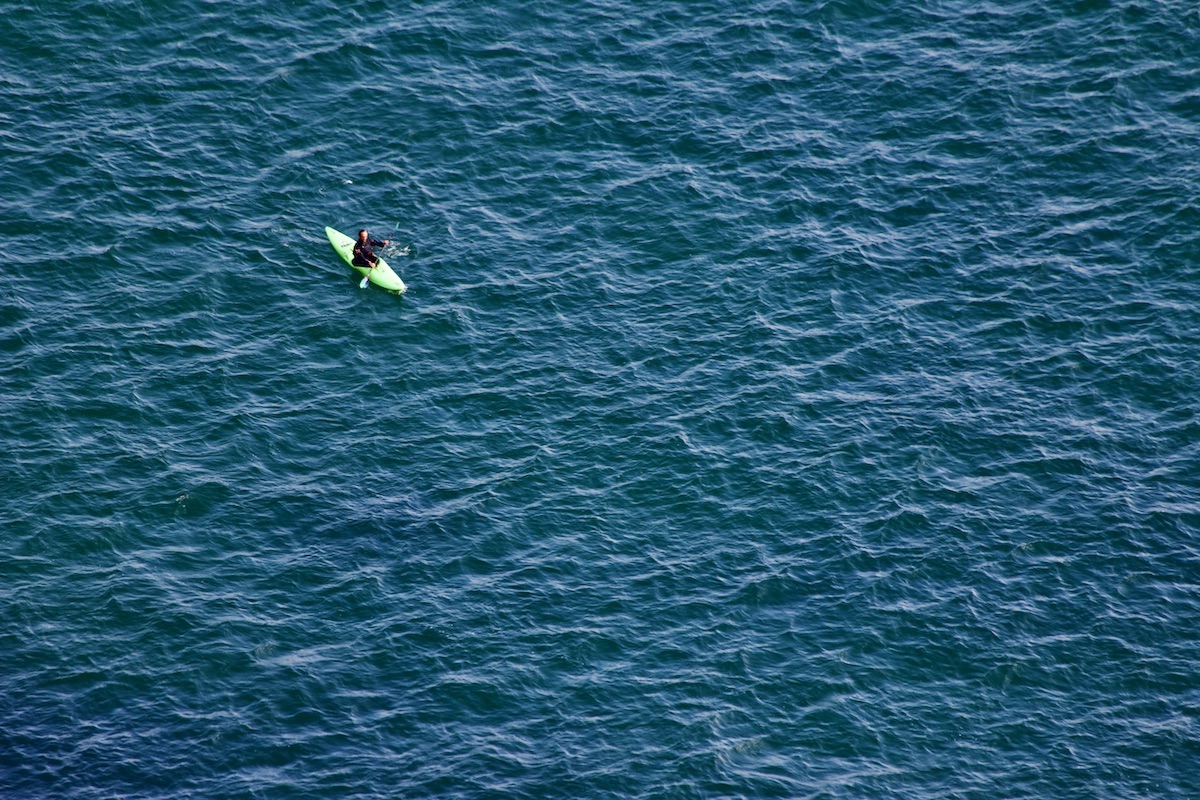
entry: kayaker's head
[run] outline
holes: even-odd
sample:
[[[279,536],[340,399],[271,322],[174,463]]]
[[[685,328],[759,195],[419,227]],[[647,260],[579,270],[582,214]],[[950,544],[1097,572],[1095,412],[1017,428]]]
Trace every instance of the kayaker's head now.
[[[358,233],[358,238],[360,242],[364,243],[367,241],[368,233],[366,229],[361,229]]]

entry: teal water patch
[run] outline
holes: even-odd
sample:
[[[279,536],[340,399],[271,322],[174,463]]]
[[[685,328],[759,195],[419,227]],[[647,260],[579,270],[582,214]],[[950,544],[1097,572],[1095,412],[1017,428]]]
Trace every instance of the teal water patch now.
[[[392,797],[1155,797],[1195,795],[1196,475],[1196,171],[1195,10],[1185,3],[886,7],[587,2],[551,7],[220,6],[184,1],[153,9],[137,3],[17,4],[0,14],[1,230],[8,246],[0,303],[0,604],[0,783],[21,797]],[[330,251],[323,226],[385,234],[400,222],[388,260],[410,287],[403,299],[369,288]]]

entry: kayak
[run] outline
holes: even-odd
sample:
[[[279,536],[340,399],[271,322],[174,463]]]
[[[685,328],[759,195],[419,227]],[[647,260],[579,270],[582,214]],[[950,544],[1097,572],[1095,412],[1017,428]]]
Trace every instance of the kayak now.
[[[371,282],[385,289],[401,293],[406,292],[406,285],[380,255],[378,259],[377,266],[373,269],[352,264],[355,240],[330,227],[326,227],[325,232],[333,248],[346,263],[362,275],[367,277]]]

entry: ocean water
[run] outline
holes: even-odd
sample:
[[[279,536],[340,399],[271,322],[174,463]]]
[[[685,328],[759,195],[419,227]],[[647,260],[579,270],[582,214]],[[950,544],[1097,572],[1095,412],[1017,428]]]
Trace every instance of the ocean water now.
[[[1114,798],[1200,798],[1200,5],[1182,0],[960,2],[588,0],[509,2],[5,0],[0,14],[0,798],[34,798]],[[386,253],[410,291],[363,290],[324,240],[323,226],[398,235]]]

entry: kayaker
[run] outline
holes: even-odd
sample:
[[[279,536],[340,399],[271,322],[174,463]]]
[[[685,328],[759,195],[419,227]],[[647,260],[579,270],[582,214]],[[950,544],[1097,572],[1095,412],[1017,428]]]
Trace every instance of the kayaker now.
[[[357,266],[375,269],[378,259],[374,252],[373,247],[385,247],[391,239],[382,241],[368,237],[367,229],[363,229],[358,232],[358,239],[353,248],[353,258],[352,263]]]

